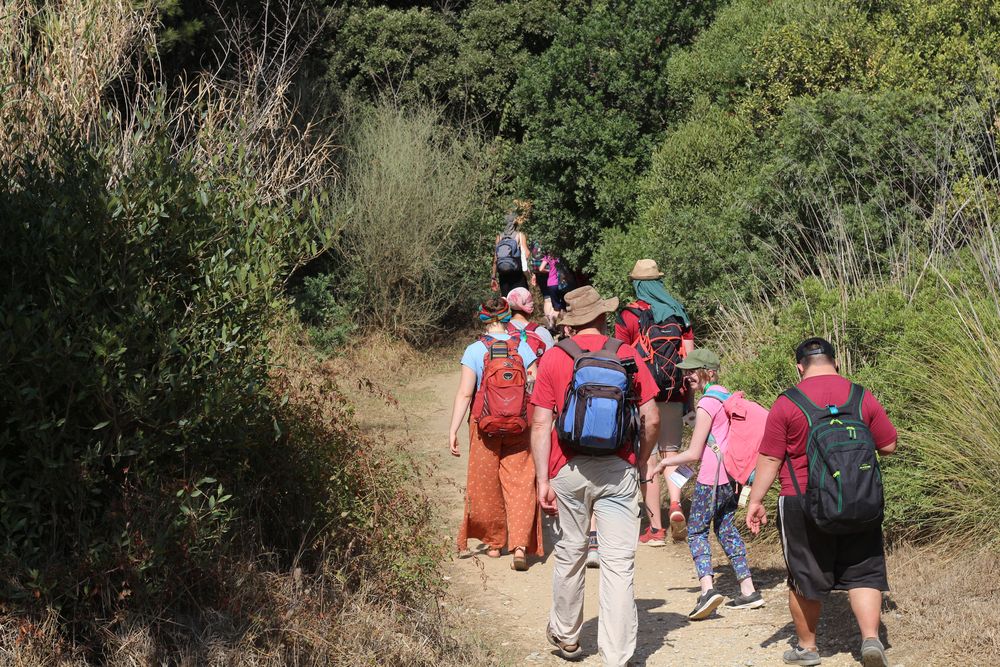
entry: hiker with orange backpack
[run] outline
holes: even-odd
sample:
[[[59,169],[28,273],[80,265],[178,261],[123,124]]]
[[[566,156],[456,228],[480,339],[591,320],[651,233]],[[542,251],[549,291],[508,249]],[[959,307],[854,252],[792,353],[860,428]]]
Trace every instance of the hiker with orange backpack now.
[[[535,472],[530,450],[529,407],[529,389],[537,356],[528,344],[505,332],[512,315],[508,302],[502,298],[492,298],[480,306],[479,321],[486,326],[485,333],[466,348],[461,361],[461,378],[455,397],[449,433],[449,448],[453,456],[460,456],[458,432],[471,406],[469,425],[470,441],[468,473],[463,517],[457,541],[459,551],[467,551],[470,536],[486,544],[488,557],[499,558],[505,545],[513,556],[512,570],[527,571],[527,555],[542,556],[542,527],[535,486]]]
[[[530,320],[529,316],[534,313],[534,304],[531,292],[527,288],[519,287],[511,291],[506,297],[513,314],[506,328],[508,334],[520,337],[522,341],[527,342],[539,359],[545,351],[549,349],[555,344],[551,333],[545,328]]]
[[[700,462],[691,504],[687,539],[699,580],[701,591],[694,608],[688,615],[691,620],[701,620],[710,616],[725,598],[714,589],[709,529],[714,524],[715,534],[730,561],[741,592],[727,604],[727,608],[748,609],[763,606],[764,600],[754,586],[747,562],[745,545],[735,522],[737,503],[736,481],[728,474],[725,463],[729,450],[741,447],[751,450],[759,448],[768,411],[745,399],[741,394],[732,394],[718,382],[719,357],[708,349],[700,348],[691,352],[678,366],[684,373],[684,380],[692,393],[702,393],[697,405],[694,429],[689,448],[682,453],[666,454],[652,472],[659,472],[668,467],[687,465]],[[733,424],[740,424],[752,423],[756,432],[747,437],[745,432],[739,434],[739,443]],[[754,458],[742,451],[738,459]],[[734,412],[738,414],[738,420],[730,420]]]
[[[623,308],[616,321],[615,337],[634,347],[650,369],[660,389],[656,402],[660,417],[660,430],[656,449],[659,456],[680,450],[687,391],[682,380],[682,372],[675,366],[694,349],[694,336],[690,320],[684,308],[665,288],[662,282],[663,274],[653,259],[639,259],[629,275],[633,283],[637,299]],[[640,537],[640,543],[650,546],[664,546],[666,533],[663,526],[660,502],[660,486],[658,476],[653,474],[643,487],[643,497],[650,523]],[[670,501],[669,517],[672,539],[682,541],[686,534],[685,518],[680,503],[682,490],[668,478],[675,469],[668,466],[665,470]],[[655,467],[657,454],[653,453],[648,464],[650,468]]]

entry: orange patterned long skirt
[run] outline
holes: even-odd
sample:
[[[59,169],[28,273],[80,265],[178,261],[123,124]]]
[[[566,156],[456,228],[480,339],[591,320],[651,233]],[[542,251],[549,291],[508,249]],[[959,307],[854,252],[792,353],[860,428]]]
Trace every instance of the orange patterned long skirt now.
[[[458,550],[467,551],[468,538],[475,538],[492,548],[501,549],[506,545],[510,551],[518,547],[524,548],[526,554],[543,555],[541,514],[537,501],[534,466],[530,450],[530,432],[515,436],[483,438],[474,421],[470,425],[470,448],[464,514],[458,537]]]

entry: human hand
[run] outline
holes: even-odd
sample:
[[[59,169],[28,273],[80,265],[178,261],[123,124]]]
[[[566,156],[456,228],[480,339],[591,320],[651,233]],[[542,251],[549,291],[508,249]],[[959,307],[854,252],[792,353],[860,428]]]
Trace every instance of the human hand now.
[[[459,445],[458,442],[457,433],[453,432],[449,434],[449,448],[452,455],[456,457],[460,457]]]
[[[537,488],[538,501],[543,512],[548,515],[552,516],[558,513],[557,503],[555,494],[548,481],[538,481]]]
[[[495,292],[499,291],[499,284],[498,279],[494,278],[492,279],[491,280],[491,291]]]
[[[758,501],[753,501],[748,504],[746,519],[746,525],[754,535],[758,534],[762,526],[767,525],[767,514],[762,502]]]

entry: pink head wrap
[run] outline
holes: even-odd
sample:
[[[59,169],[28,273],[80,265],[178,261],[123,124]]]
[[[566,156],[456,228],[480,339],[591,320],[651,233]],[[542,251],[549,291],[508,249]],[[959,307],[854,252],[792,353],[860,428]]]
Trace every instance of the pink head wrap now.
[[[508,303],[513,310],[521,311],[527,314],[532,314],[534,309],[533,302],[533,298],[530,291],[523,287],[519,287],[510,291],[507,297]]]

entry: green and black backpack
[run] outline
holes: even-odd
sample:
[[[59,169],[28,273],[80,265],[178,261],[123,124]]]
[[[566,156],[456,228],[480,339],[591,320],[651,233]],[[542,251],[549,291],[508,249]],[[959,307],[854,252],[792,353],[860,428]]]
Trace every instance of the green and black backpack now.
[[[865,389],[853,383],[845,405],[818,407],[798,387],[787,390],[784,395],[804,413],[809,425],[806,450],[808,465],[807,488],[805,494],[800,488],[790,460],[786,459],[793,484],[806,513],[821,531],[832,534],[850,534],[862,532],[880,525],[884,514],[883,484],[874,439],[862,416],[862,406]]]

